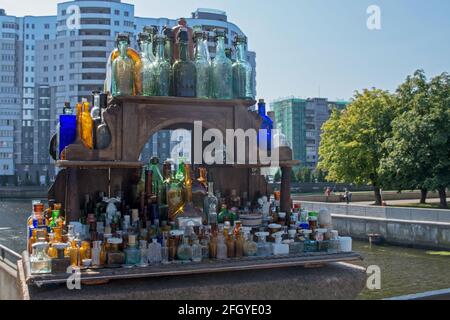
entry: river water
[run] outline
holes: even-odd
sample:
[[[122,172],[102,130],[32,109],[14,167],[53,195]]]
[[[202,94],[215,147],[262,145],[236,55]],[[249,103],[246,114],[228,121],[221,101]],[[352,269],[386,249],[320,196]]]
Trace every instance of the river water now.
[[[364,261],[356,264],[366,267],[374,265],[379,266],[381,270],[381,290],[371,291],[367,289],[362,292],[358,299],[380,299],[435,290],[450,288],[450,252],[438,252],[389,246],[374,246],[370,247],[368,243],[354,241],[354,251],[358,252],[364,257]],[[26,222],[31,210],[31,200],[0,200],[0,244],[7,246],[17,252],[22,252],[26,247]]]

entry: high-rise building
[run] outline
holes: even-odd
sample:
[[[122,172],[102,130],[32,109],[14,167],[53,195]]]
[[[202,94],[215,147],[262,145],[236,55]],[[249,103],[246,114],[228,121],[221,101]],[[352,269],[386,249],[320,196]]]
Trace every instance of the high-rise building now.
[[[344,101],[332,102],[325,98],[319,98],[303,99],[291,97],[277,100],[271,104],[271,109],[274,110],[277,128],[281,130],[292,146],[295,160],[299,160],[302,166],[312,169],[316,169],[319,159],[319,149],[321,138],[323,124],[329,119],[333,108],[344,109],[349,103]]]
[[[115,0],[74,0],[57,4],[57,15],[37,17],[33,16],[20,17],[8,16],[4,9],[0,9],[0,55],[2,62],[0,69],[0,169],[1,183],[22,183],[43,181],[54,178],[54,168],[48,154],[49,139],[54,134],[58,116],[62,113],[64,102],[70,102],[72,107],[84,98],[89,98],[92,91],[102,89],[106,75],[106,65],[109,53],[114,49],[115,38],[118,33],[129,33],[132,37],[132,45],[136,48],[136,36],[146,25],[175,26],[178,19],[136,17],[134,5]],[[197,26],[210,33],[210,56],[214,57],[213,29],[218,28],[226,29],[228,35],[227,45],[231,47],[234,36],[243,32],[237,26],[229,21],[225,12],[211,9],[197,9],[187,20],[189,27]],[[171,133],[162,131],[151,139],[143,152],[143,160],[146,161],[147,156],[158,155],[162,158],[171,157],[172,146],[180,144],[170,140]],[[253,81],[256,89],[256,56],[254,52],[248,52],[249,59],[254,69]],[[184,141],[182,145],[189,146],[188,141]],[[190,153],[190,149],[183,152]]]

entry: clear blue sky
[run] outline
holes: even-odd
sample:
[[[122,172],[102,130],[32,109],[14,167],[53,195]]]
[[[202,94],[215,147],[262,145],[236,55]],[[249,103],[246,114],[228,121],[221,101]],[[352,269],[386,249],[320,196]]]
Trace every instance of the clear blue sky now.
[[[250,49],[257,52],[258,92],[260,97],[264,97],[268,100],[283,96],[294,95],[307,97],[318,96],[320,87],[321,96],[333,99],[349,99],[355,90],[373,86],[393,91],[405,77],[416,69],[421,68],[430,76],[446,71],[450,73],[450,1],[446,0],[247,0],[166,0],[162,1],[142,0],[130,0],[122,2],[134,3],[137,16],[171,17],[187,16],[198,7],[204,7],[220,9],[227,11],[229,20],[239,25],[248,36],[250,41]],[[56,0],[0,0],[0,7],[6,9],[9,14],[18,15],[47,15],[56,14]],[[382,29],[378,31],[369,31],[366,26],[368,15],[366,11],[369,5],[378,5],[381,9]]]

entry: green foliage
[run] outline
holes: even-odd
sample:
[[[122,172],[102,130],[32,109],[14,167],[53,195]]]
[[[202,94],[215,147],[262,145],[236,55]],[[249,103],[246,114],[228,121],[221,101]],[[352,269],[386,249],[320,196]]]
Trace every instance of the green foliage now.
[[[300,168],[299,168],[296,175],[299,182],[302,182],[307,183],[312,182],[312,170],[306,167],[302,167]]]
[[[386,140],[385,145],[387,152],[381,167],[383,178],[388,184],[402,190],[416,188],[425,188],[429,190],[445,190],[450,184],[450,76],[445,73],[437,76],[428,82],[423,71],[419,69],[403,83],[397,90],[396,101],[398,113],[392,124],[393,129],[392,136]],[[445,203],[440,204],[445,207]]]
[[[281,171],[279,168],[274,177],[274,181],[276,182],[280,182],[281,180]]]
[[[330,118],[323,126],[323,133],[319,150],[320,160],[318,169],[328,171],[327,180],[342,183],[354,183],[360,185],[366,184],[378,187],[383,186],[380,177],[380,162],[385,154],[384,143],[391,133],[391,123],[395,115],[394,108],[393,96],[387,92],[377,89],[369,90],[365,89],[362,93],[356,92],[353,102],[343,111],[334,110]]]

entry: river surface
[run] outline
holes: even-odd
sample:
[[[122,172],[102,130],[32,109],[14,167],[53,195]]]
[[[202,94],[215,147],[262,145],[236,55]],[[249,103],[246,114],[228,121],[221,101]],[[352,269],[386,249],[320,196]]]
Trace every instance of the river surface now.
[[[362,292],[358,299],[379,299],[450,288],[450,252],[438,252],[390,246],[374,246],[370,247],[368,243],[354,241],[353,245],[354,251],[359,252],[365,260],[358,264],[365,267],[373,265],[379,266],[381,270],[381,290],[371,291],[367,289]],[[31,211],[31,200],[0,200],[0,244],[7,246],[17,252],[22,252],[26,247],[26,221]]]

